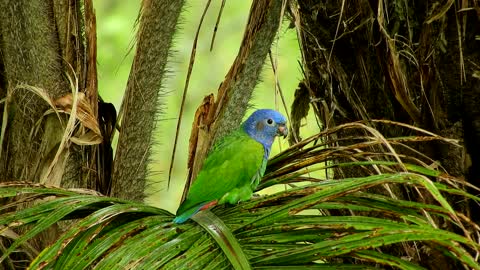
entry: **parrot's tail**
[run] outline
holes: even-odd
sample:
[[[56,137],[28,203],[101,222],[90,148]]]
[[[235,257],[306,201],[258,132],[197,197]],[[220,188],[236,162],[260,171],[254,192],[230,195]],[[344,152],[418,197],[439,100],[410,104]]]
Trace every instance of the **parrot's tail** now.
[[[216,200],[214,201],[208,202],[198,205],[187,210],[179,215],[176,216],[173,221],[174,223],[179,224],[183,223],[189,219],[193,216],[200,211],[204,210],[216,205],[218,201]]]

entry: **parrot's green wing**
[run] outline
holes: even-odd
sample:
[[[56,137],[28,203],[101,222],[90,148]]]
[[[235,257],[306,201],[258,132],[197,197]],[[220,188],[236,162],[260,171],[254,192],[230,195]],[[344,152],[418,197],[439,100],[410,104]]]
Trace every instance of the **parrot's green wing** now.
[[[234,204],[239,201],[248,200],[251,196],[254,188],[263,174],[266,166],[265,151],[263,146],[249,136],[242,130],[238,130],[226,137],[212,149],[205,161],[196,179],[190,189],[186,199],[181,205],[177,211],[177,217],[176,222],[180,223],[186,220],[204,206],[217,200],[219,205],[226,202]]]

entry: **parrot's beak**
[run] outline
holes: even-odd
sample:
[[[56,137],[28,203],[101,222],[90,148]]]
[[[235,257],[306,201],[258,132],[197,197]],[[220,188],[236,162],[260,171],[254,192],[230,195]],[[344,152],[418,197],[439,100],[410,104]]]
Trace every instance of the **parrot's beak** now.
[[[280,136],[284,136],[282,137],[286,138],[288,134],[288,129],[285,124],[281,124],[278,126],[277,135]]]

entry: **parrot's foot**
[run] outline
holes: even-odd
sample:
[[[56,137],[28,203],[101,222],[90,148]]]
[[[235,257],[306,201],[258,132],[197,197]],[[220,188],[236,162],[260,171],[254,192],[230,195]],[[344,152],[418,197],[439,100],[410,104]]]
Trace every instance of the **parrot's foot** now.
[[[261,199],[263,197],[267,195],[262,195],[257,193],[253,193],[251,199],[253,200],[257,199]]]

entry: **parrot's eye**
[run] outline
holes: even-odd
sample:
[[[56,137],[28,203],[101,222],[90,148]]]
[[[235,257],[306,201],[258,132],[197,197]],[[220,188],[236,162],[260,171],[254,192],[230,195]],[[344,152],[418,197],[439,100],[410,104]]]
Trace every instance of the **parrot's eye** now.
[[[274,122],[272,119],[267,119],[267,121],[266,121],[268,125],[272,126]]]

